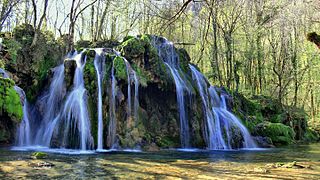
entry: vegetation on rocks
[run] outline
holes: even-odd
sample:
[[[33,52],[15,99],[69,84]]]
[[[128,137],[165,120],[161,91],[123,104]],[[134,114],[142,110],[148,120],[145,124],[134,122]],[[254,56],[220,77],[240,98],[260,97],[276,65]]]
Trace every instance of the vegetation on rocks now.
[[[292,128],[281,123],[264,122],[259,124],[255,127],[254,134],[255,135],[272,138],[271,139],[272,141],[275,145],[286,145],[290,144],[294,142],[295,133]]]
[[[20,122],[22,118],[23,114],[22,109],[22,105],[19,94],[15,91],[14,86],[14,82],[10,79],[0,77],[0,116],[4,116],[7,115],[13,120],[17,122]]]
[[[14,87],[14,83],[11,79],[5,78],[0,77],[0,144],[5,143],[9,143],[13,141],[15,133],[15,130],[18,124],[21,120],[23,116],[22,105],[19,94],[15,91]]]

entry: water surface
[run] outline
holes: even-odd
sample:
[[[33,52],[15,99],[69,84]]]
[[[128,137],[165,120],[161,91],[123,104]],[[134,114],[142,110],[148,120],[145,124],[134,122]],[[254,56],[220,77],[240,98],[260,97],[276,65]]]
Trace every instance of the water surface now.
[[[320,144],[312,144],[310,145],[297,145],[283,148],[229,151],[207,151],[195,149],[187,150],[181,149],[173,150],[163,150],[159,152],[140,152],[127,150],[123,151],[115,151],[95,152],[88,154],[76,155],[75,151],[69,154],[61,154],[62,151],[54,153],[48,153],[47,159],[36,160],[31,158],[32,151],[14,151],[9,148],[4,148],[0,149],[0,179],[16,179],[20,178],[35,179],[46,179],[50,178],[61,179],[104,179],[108,178],[125,179],[178,179],[183,178],[206,179],[267,179],[271,178],[276,179],[320,179]],[[308,167],[304,168],[295,167],[293,168],[281,168],[270,167],[270,164],[280,163],[278,162],[287,163],[296,161],[299,166]],[[44,161],[55,165],[52,167],[38,167],[37,163],[43,163]]]

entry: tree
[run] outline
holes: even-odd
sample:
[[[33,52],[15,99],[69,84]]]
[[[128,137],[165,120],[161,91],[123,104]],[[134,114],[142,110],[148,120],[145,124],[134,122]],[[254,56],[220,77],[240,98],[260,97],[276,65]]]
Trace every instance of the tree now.
[[[70,8],[70,13],[68,14],[70,23],[69,26],[69,30],[68,47],[67,45],[68,49],[66,50],[70,51],[74,49],[74,44],[75,28],[76,22],[80,14],[84,11],[89,7],[93,5],[98,0],[93,0],[93,1],[86,5],[82,8],[81,7],[84,1],[80,0],[72,0],[71,9]]]
[[[36,45],[38,38],[43,22],[46,17],[46,15],[48,4],[48,0],[45,0],[44,3],[43,13],[37,25],[37,13],[38,9],[37,8],[37,4],[35,0],[32,0],[32,4],[34,12],[33,14],[34,14],[33,24],[35,31],[33,41],[31,45],[31,47],[34,47]]]
[[[13,8],[16,6],[20,3],[20,0],[2,0],[0,3],[1,10],[0,15],[0,32],[1,32],[8,18],[12,12]]]

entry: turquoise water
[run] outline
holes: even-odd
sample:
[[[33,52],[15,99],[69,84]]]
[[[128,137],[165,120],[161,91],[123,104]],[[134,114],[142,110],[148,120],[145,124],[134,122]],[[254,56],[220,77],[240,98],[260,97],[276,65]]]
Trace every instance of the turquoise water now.
[[[184,178],[207,179],[238,179],[258,179],[270,178],[279,179],[320,179],[320,144],[312,144],[310,145],[299,145],[282,148],[272,149],[247,150],[229,151],[207,151],[192,149],[194,150],[164,150],[157,152],[130,152],[130,150],[122,151],[108,151],[103,153],[89,152],[92,154],[77,154],[77,151],[70,151],[71,154],[61,154],[69,151],[62,151],[46,150],[46,152],[51,151],[45,159],[31,159],[32,151],[14,151],[9,148],[4,148],[0,149],[0,179],[15,179],[19,178],[34,179],[46,179],[50,178],[61,179],[104,179],[108,178],[125,179],[175,179]],[[270,164],[274,164],[279,162],[286,163],[296,161],[299,166],[291,168],[282,168],[270,167]],[[55,166],[41,166],[45,162]]]

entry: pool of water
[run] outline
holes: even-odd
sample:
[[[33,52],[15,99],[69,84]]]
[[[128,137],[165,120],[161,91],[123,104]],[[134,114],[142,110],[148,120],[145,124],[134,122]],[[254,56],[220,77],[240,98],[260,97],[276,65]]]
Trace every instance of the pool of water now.
[[[113,151],[101,151],[99,152],[91,151],[87,153],[79,153],[79,151],[46,149],[36,149],[49,153],[45,159],[31,159],[32,152],[30,148],[0,148],[0,179],[16,179],[20,178],[33,179],[104,179],[108,178],[131,179],[170,179],[183,178],[206,179],[267,179],[271,178],[278,179],[320,179],[320,144],[311,144],[309,145],[298,145],[281,148],[271,149],[238,150],[234,151],[209,151],[197,149],[174,149],[164,150],[157,152],[141,152],[133,150]],[[299,166],[291,168],[277,167],[271,167],[270,164],[283,163],[287,163],[296,161]],[[45,162],[54,166],[38,166]],[[71,153],[64,154],[69,151]]]

